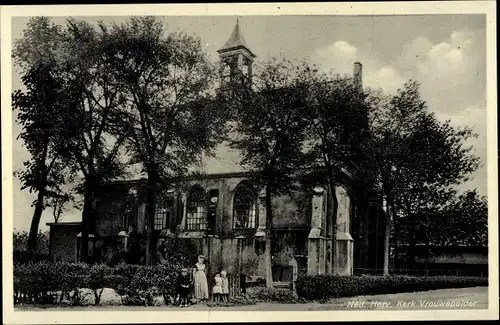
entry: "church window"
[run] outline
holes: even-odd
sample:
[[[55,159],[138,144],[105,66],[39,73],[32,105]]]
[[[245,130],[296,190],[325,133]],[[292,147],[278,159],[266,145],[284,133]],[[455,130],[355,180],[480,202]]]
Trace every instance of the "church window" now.
[[[233,228],[240,229],[253,229],[257,227],[257,219],[256,215],[257,197],[256,192],[251,185],[245,182],[238,185],[238,186],[235,192],[233,203]]]
[[[155,213],[154,230],[160,230],[169,228],[169,224],[172,219],[174,215],[174,198],[170,197],[160,199],[155,209]]]
[[[207,226],[207,208],[206,195],[204,190],[200,185],[195,185],[190,189],[187,199],[187,230],[206,230]]]

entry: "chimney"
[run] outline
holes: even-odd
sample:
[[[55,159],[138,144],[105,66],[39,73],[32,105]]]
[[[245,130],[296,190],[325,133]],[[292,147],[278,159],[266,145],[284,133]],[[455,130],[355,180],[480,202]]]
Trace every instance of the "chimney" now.
[[[359,88],[359,90],[361,90],[363,89],[362,80],[362,64],[359,62],[355,62],[354,64],[353,81],[355,86]]]

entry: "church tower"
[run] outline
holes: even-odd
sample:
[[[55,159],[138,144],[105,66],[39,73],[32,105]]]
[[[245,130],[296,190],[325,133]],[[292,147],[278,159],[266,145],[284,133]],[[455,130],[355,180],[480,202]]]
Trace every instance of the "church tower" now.
[[[250,85],[252,80],[252,69],[253,61],[256,56],[249,48],[246,43],[241,32],[238,19],[237,21],[234,30],[223,47],[217,51],[219,53],[220,61],[220,69],[221,87],[230,82],[239,82],[245,85]]]

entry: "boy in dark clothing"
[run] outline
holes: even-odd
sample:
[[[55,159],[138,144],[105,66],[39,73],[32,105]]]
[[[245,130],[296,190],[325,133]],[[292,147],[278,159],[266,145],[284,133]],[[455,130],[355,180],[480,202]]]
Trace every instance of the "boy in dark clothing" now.
[[[180,302],[180,307],[189,306],[189,297],[191,289],[192,283],[191,278],[187,269],[182,269],[181,273],[178,279],[177,294],[179,298]]]

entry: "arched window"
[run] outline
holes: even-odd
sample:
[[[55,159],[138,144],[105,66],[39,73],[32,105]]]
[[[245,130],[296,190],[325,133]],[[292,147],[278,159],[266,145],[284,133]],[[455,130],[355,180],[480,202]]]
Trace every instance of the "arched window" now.
[[[257,193],[253,187],[246,182],[244,182],[239,184],[235,192],[233,203],[233,228],[240,229],[253,229],[257,227],[257,218],[256,214],[257,200]]]
[[[159,197],[156,205],[155,212],[155,220],[154,229],[157,230],[168,229],[174,215],[174,198],[171,196],[167,196],[165,197]]]
[[[187,230],[206,230],[207,226],[207,209],[206,194],[203,188],[198,185],[194,185],[190,190],[188,194],[186,208],[187,220],[187,224],[186,226]]]

